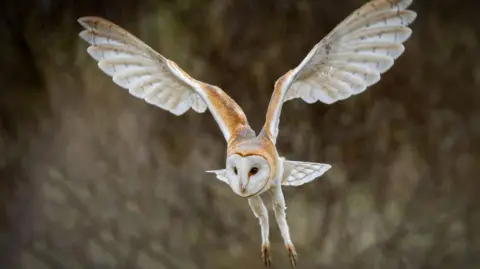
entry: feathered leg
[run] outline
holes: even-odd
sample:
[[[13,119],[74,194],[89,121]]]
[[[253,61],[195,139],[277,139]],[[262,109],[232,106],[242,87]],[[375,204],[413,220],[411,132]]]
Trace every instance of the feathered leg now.
[[[270,247],[269,238],[269,227],[268,212],[260,196],[255,196],[248,199],[249,204],[256,217],[259,219],[261,229],[262,243],[262,258],[266,267],[270,267],[271,265]]]
[[[297,254],[294,246],[291,240],[290,236],[289,227],[286,218],[286,205],[283,193],[280,184],[276,184],[273,188],[272,192],[273,196],[272,195],[273,201],[273,207],[275,214],[276,220],[284,240],[285,246],[289,254],[290,262],[293,268],[295,267],[297,262]]]

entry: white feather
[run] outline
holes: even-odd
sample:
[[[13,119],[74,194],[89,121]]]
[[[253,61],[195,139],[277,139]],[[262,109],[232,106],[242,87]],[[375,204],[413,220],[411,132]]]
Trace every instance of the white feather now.
[[[331,168],[331,165],[322,163],[305,162],[295,161],[290,161],[286,160],[283,162],[284,172],[282,179],[282,185],[289,186],[299,186],[308,183],[321,176]]]
[[[359,9],[341,23],[328,35],[313,48],[309,59],[295,69],[296,78],[290,86],[289,91],[302,87],[301,82],[305,80],[312,80],[317,81],[319,85],[312,90],[317,91],[334,91],[339,94],[326,93],[334,99],[327,98],[318,100],[329,104],[362,92],[380,79],[380,75],[388,70],[393,66],[394,62],[404,51],[403,43],[410,37],[412,32],[408,25],[416,19],[416,12],[404,9],[411,4],[412,0],[398,0],[394,1],[380,0],[374,0]],[[294,96],[303,98],[302,91],[298,91]],[[330,87],[322,87],[325,82]]]
[[[213,173],[216,174],[216,178],[223,182],[227,184],[229,184],[229,182],[227,176],[227,170],[225,169],[221,169],[217,170],[209,170],[205,172],[209,173]]]
[[[271,102],[268,109],[274,117],[268,118],[264,127],[269,131],[274,142],[276,141],[281,108],[283,102],[297,98],[301,98],[308,103],[319,101],[329,105],[365,91],[368,87],[378,82],[383,74],[393,66],[394,62],[404,51],[403,43],[411,36],[412,31],[408,26],[416,19],[416,12],[407,9],[411,4],[413,0],[372,0],[355,11],[336,27],[311,50],[298,66],[280,78],[277,82],[283,80],[281,84],[276,83],[275,90],[281,92],[281,98],[276,102]]]
[[[182,115],[191,108],[200,113],[204,113],[207,107],[205,102],[190,84],[194,84],[194,81],[186,81],[188,78],[177,76],[168,64],[168,60],[155,52],[145,44],[133,36],[118,27],[97,19],[92,20],[88,17],[79,20],[80,24],[87,29],[78,34],[91,45],[86,50],[98,63],[99,68],[109,76],[118,85],[123,88],[128,89],[129,93],[138,98],[144,99],[145,101],[168,111],[176,115]]]

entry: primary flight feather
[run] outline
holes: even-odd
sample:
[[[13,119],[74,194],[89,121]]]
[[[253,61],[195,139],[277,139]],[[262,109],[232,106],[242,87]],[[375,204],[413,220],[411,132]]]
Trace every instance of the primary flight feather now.
[[[299,186],[318,178],[331,168],[329,164],[309,162],[291,161],[279,156],[275,145],[278,135],[278,128],[283,104],[289,100],[300,98],[310,104],[320,101],[325,104],[332,104],[362,92],[379,81],[382,74],[391,68],[395,61],[405,50],[403,43],[408,40],[412,32],[409,26],[416,18],[416,12],[407,9],[413,0],[372,0],[353,12],[316,45],[311,50],[299,65],[286,73],[275,82],[274,89],[267,111],[265,124],[258,135],[252,130],[244,113],[239,105],[220,88],[192,78],[174,62],[166,58],[125,30],[109,21],[98,17],[82,17],[78,21],[85,28],[79,36],[90,44],[87,51],[98,63],[99,68],[105,72],[116,84],[125,89],[132,95],[176,115],[182,115],[192,108],[195,112],[202,113],[208,109],[217,123],[227,143],[226,169],[206,171],[215,174],[218,179],[227,184],[238,195],[247,199],[254,214],[260,221],[262,242],[261,255],[266,266],[271,266],[268,213],[260,195],[269,191],[272,195],[274,213],[293,267],[297,263],[297,253],[290,237],[289,227],[286,220],[286,205],[281,186]]]

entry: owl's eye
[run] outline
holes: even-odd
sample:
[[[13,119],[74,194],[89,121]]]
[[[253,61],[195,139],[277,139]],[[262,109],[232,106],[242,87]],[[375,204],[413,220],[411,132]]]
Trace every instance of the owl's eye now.
[[[233,170],[236,175],[238,174],[237,168],[235,167],[233,167]]]
[[[258,168],[257,167],[253,167],[252,169],[251,167],[250,173],[251,175],[255,175],[258,171]]]

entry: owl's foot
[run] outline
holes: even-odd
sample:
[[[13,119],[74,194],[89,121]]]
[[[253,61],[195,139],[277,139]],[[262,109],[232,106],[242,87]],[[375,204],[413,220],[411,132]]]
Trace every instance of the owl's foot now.
[[[262,246],[262,259],[266,267],[269,268],[271,267],[271,260],[270,251],[270,247],[269,243],[264,243]]]
[[[289,255],[290,262],[292,267],[295,268],[297,263],[297,258],[298,256],[296,252],[295,248],[293,244],[287,244],[286,247],[288,251]]]

